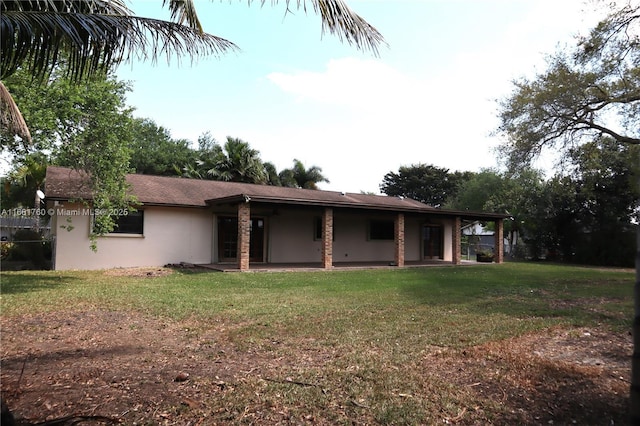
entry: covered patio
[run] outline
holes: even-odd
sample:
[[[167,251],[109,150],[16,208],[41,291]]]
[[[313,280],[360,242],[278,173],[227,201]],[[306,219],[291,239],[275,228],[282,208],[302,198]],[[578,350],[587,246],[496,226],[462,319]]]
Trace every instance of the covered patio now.
[[[398,269],[397,265],[387,262],[346,262],[334,263],[331,268],[325,268],[321,262],[315,262],[313,263],[251,263],[247,272],[273,272],[332,271],[362,270],[371,269]],[[440,266],[455,266],[452,262],[436,259],[419,261],[409,261],[404,264],[403,268],[423,268]],[[217,264],[201,264],[193,265],[193,267],[211,270],[221,272],[242,272],[237,263],[219,263]],[[462,260],[459,265],[468,266],[481,264],[471,260]]]

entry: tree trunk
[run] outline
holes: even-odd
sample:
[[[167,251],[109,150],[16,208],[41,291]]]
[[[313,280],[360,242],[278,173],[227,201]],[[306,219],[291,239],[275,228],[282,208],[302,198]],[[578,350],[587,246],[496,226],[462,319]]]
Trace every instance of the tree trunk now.
[[[36,192],[34,201],[33,226],[34,231],[39,233],[40,231],[39,221],[40,217],[39,215],[40,209],[40,198],[37,192]]]
[[[630,404],[630,421],[632,425],[640,425],[640,225],[638,225],[636,233],[636,257],[635,261],[636,273],[634,288],[634,317],[632,326],[633,340],[633,349],[631,371]],[[640,187],[640,177],[638,177],[638,184]]]

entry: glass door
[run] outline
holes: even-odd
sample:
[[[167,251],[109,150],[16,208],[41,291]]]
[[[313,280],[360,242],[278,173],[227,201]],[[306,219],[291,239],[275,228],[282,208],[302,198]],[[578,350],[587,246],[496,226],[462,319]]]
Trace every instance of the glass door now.
[[[238,221],[237,217],[218,217],[218,254],[219,262],[232,262],[237,261],[238,241]],[[264,262],[264,236],[265,220],[262,218],[251,218],[250,249],[250,262]]]
[[[423,259],[442,259],[443,237],[442,227],[434,225],[423,225]]]

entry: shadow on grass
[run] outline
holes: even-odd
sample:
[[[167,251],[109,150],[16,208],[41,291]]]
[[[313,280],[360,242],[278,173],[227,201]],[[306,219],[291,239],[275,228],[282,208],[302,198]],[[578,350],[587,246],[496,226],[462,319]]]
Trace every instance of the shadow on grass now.
[[[16,294],[33,292],[52,289],[78,279],[72,276],[54,275],[26,273],[21,273],[11,272],[13,273],[3,274],[0,283],[0,292],[3,294]]]
[[[516,362],[511,365],[499,365],[506,377],[499,379],[495,377],[474,377],[478,382],[475,392],[494,401],[500,401],[505,410],[495,419],[497,424],[627,424],[629,408],[629,402],[626,391],[627,386],[624,382],[597,369],[568,363],[560,363],[551,360],[533,359],[527,367]]]
[[[44,366],[49,364],[56,365],[66,362],[82,360],[90,360],[108,358],[116,358],[124,356],[132,356],[142,352],[143,348],[132,345],[120,345],[116,346],[95,348],[74,348],[55,350],[48,352],[42,352],[37,354],[21,355],[13,357],[7,357],[2,360],[4,372],[8,375],[15,374],[19,374],[24,365],[29,364],[37,365],[42,368],[49,368]]]
[[[605,323],[615,327],[627,327],[629,318],[627,312],[631,307],[630,297],[633,285],[619,278],[599,277],[569,277],[565,274],[542,273],[537,275],[519,274],[514,270],[504,271],[499,268],[481,270],[467,270],[454,274],[442,274],[434,279],[426,275],[401,288],[406,296],[418,302],[433,306],[451,306],[475,314],[500,314],[518,318],[557,319],[580,323],[592,322]]]

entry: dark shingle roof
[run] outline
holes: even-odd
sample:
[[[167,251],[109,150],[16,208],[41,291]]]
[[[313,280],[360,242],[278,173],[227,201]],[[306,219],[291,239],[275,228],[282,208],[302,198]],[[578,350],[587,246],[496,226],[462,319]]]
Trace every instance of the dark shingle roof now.
[[[406,198],[317,190],[302,189],[243,183],[203,180],[136,174],[129,174],[127,180],[131,186],[131,193],[136,196],[138,201],[144,205],[199,207],[231,202],[239,202],[249,199],[253,202],[355,208],[445,214],[454,212],[434,208],[412,199]],[[45,193],[48,200],[92,199],[85,175],[67,168],[51,166],[47,169]],[[490,217],[503,215],[481,214]],[[465,212],[458,212],[466,216]]]

